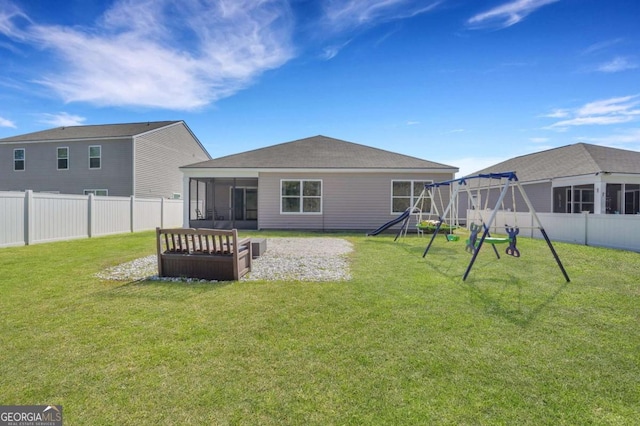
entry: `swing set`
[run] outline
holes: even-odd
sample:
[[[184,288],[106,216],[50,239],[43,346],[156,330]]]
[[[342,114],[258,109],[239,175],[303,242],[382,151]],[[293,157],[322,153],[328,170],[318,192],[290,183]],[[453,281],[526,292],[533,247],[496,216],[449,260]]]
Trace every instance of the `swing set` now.
[[[445,215],[440,213],[445,211],[444,199],[441,188],[443,186],[449,186],[447,182],[439,183],[426,184],[413,206],[405,211],[417,216],[416,230],[421,234],[426,231],[433,232],[437,228],[441,231],[447,231],[447,240],[456,241],[460,237],[452,232],[459,227],[457,216],[457,206],[450,207]],[[402,236],[406,236],[411,220],[411,215],[407,215],[404,219],[402,225],[397,234],[394,241]],[[448,218],[448,223],[442,218]],[[440,209],[437,208],[439,203]],[[451,199],[451,192],[449,196]],[[433,217],[438,219],[431,219]]]
[[[423,259],[427,255],[439,231],[443,229],[444,219],[457,209],[460,191],[464,191],[468,196],[474,216],[468,226],[470,234],[466,242],[466,251],[473,255],[463,277],[463,282],[467,278],[484,243],[490,244],[497,258],[501,258],[495,244],[508,244],[505,254],[518,258],[522,255],[517,247],[517,236],[520,230],[526,228],[537,229],[544,238],[566,281],[570,282],[569,277],[560,260],[528,197],[519,182],[515,172],[499,173],[482,174],[475,176],[469,176],[454,180],[424,185],[426,190],[433,194],[433,188],[455,185],[450,198],[449,203],[435,224],[435,228],[431,238],[423,253]],[[532,218],[536,225],[529,227],[518,226],[516,206],[516,187],[527,206]],[[495,237],[491,235],[490,230],[494,225],[500,206],[502,211],[512,211],[514,224],[505,223],[504,227],[507,237]],[[491,211],[488,219],[484,220],[480,208],[482,191],[486,191],[484,205],[484,211]],[[505,210],[504,199],[511,189],[512,209]],[[495,204],[492,210],[488,210],[493,191],[498,193]],[[477,182],[475,197],[470,187],[469,182],[474,180]],[[488,186],[480,186],[483,181],[488,182]],[[447,236],[448,241],[454,240]],[[492,185],[497,182],[496,188]]]

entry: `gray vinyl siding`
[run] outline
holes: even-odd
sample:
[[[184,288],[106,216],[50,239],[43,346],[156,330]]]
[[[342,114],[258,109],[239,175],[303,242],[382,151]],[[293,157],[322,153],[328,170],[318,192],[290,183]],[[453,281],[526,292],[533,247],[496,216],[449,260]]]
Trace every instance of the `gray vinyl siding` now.
[[[398,213],[391,214],[391,181],[396,180],[444,181],[453,178],[452,174],[443,174],[399,173],[395,174],[381,173],[261,173],[259,177],[258,205],[260,229],[296,229],[319,230],[369,230],[374,229],[398,216]],[[322,179],[322,214],[280,214],[280,185],[281,179]]]
[[[135,195],[142,197],[172,197],[172,193],[180,193],[183,199],[188,195],[183,193],[183,175],[178,167],[210,159],[207,154],[183,123],[177,124],[135,137]]]
[[[125,139],[104,141],[74,141],[0,144],[0,190],[6,190],[23,191],[29,189],[39,192],[46,191],[53,191],[69,194],[83,194],[84,189],[107,189],[110,196],[130,196],[133,184],[132,173],[132,149],[130,137]],[[24,171],[13,171],[13,152],[14,148],[25,148],[26,166]],[[89,169],[89,146],[101,145],[101,169]],[[69,147],[69,168],[65,170],[57,170],[57,147]]]

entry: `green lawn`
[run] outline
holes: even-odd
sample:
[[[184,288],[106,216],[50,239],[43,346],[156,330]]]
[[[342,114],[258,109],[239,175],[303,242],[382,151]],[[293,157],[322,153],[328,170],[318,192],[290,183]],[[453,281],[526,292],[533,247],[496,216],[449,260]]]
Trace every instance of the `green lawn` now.
[[[519,238],[520,259],[504,256],[499,261],[486,246],[466,282],[461,279],[469,259],[463,241],[447,243],[439,237],[426,258],[420,257],[428,239],[411,236],[395,244],[392,236],[328,235],[343,236],[353,242],[352,281],[331,283],[257,282],[206,284],[101,281],[93,275],[104,268],[155,252],[154,233],[132,234],[14,248],[0,249],[0,404],[62,404],[66,425],[182,424],[373,424],[638,425],[640,417],[640,254],[565,244],[555,244],[572,281],[567,284],[544,242]]]

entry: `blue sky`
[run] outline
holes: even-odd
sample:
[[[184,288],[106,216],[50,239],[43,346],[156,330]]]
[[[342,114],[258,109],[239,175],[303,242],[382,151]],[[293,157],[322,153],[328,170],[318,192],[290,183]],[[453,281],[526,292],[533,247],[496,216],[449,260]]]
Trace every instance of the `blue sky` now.
[[[581,141],[640,151],[640,0],[312,0],[68,0],[64,1],[0,0],[0,138],[60,126],[184,119],[213,157],[217,157],[320,134],[457,166],[465,174],[511,157]]]

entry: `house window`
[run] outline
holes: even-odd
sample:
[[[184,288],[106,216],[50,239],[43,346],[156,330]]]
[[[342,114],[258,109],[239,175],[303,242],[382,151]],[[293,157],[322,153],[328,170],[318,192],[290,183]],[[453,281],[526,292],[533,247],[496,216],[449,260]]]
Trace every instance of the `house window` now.
[[[587,212],[594,213],[594,189],[593,185],[584,185],[580,186],[575,186],[573,190],[573,208],[572,213],[578,213]]]
[[[392,184],[391,209],[392,213],[402,213],[407,209],[415,205],[419,198],[424,188],[425,184],[429,184],[433,181],[406,181],[394,180]],[[420,208],[423,212],[431,212],[432,204],[430,198],[426,197],[422,203],[416,207]]]
[[[57,169],[60,170],[68,170],[69,166],[69,151],[68,147],[58,147],[57,150]]]
[[[281,180],[281,213],[293,213],[316,214],[322,213],[322,180]]]
[[[87,195],[92,194],[98,196],[108,196],[108,190],[106,189],[86,189],[83,191],[84,195]]]
[[[625,207],[624,214],[640,214],[640,184],[625,184]]]
[[[554,202],[553,207],[554,213],[578,213],[587,212],[594,213],[595,198],[594,185],[581,185],[577,186],[557,187],[553,189]]]
[[[90,146],[89,149],[89,169],[100,169],[101,167],[101,146]]]
[[[18,149],[14,149],[13,153],[14,157],[14,171],[20,171],[25,170],[26,163],[25,150],[24,148],[16,148]]]

